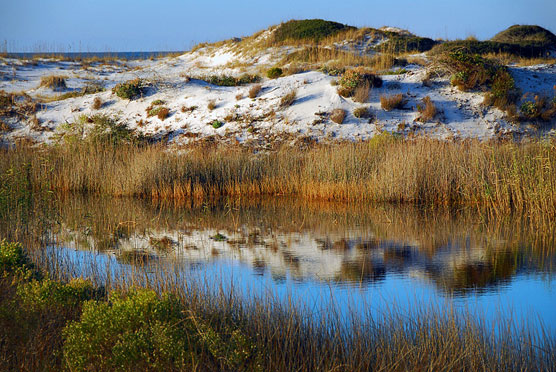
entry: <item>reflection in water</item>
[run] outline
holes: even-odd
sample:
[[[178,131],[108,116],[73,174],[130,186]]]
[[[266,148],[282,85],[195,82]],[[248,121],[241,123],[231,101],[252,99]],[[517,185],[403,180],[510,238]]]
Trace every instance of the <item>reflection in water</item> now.
[[[367,207],[277,199],[195,205],[162,205],[135,199],[103,199],[75,197],[56,202],[49,254],[54,261],[71,262],[72,273],[92,276],[101,282],[116,278],[127,280],[126,271],[137,269],[146,281],[150,275],[162,275],[169,280],[185,282],[194,277],[223,286],[237,285],[251,294],[276,296],[283,299],[300,299],[316,311],[351,310],[364,314],[381,312],[389,306],[414,307],[420,304],[454,305],[476,311],[482,317],[496,319],[501,308],[510,317],[532,319],[531,313],[556,332],[556,295],[554,291],[556,254],[555,226],[530,226],[524,218],[514,217],[502,219],[488,218],[472,211],[427,210],[389,205]]]
[[[56,232],[57,239],[65,245],[82,250],[91,250],[113,254],[119,262],[144,264],[159,259],[176,259],[194,263],[205,263],[221,260],[241,263],[249,266],[254,274],[263,275],[267,272],[274,278],[290,277],[297,281],[321,281],[346,286],[377,285],[390,274],[432,283],[444,293],[465,296],[467,292],[478,293],[496,291],[497,287],[508,283],[518,274],[547,274],[551,279],[555,262],[554,227],[548,227],[545,232],[529,228],[522,219],[486,220],[471,212],[451,213],[447,211],[436,212],[389,205],[371,209],[361,209],[344,205],[310,204],[281,199],[262,200],[249,203],[176,206],[155,205],[135,199],[89,199],[73,198],[59,204],[60,227]]]

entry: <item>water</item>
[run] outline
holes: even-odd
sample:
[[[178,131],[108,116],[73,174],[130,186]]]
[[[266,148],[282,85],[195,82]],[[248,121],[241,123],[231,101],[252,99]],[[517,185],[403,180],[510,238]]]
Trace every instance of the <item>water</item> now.
[[[316,314],[332,309],[342,315],[353,311],[363,314],[380,314],[394,307],[409,311],[423,305],[466,310],[487,322],[506,317],[515,319],[520,324],[542,325],[551,332],[556,332],[556,247],[554,226],[541,229],[522,218],[489,219],[473,211],[438,211],[388,205],[367,207],[338,204],[318,204],[286,199],[275,199],[228,203],[179,206],[165,206],[132,199],[96,199],[70,198],[57,206],[58,224],[54,231],[57,243],[50,249],[78,267],[79,274],[116,277],[132,267],[166,267],[171,274],[200,278],[228,290],[232,286],[249,295],[299,301]],[[94,270],[91,261],[98,264]]]

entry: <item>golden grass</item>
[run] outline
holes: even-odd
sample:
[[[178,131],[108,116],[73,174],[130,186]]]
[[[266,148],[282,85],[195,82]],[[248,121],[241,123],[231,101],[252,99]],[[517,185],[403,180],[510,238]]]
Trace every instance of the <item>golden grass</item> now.
[[[345,110],[344,110],[340,108],[333,109],[330,115],[330,121],[331,119],[334,123],[341,124],[342,124],[345,118],[346,114]]]
[[[484,207],[497,214],[521,211],[547,218],[556,218],[556,146],[554,142],[509,143],[483,143],[472,141],[461,143],[450,143],[434,140],[401,141],[383,135],[365,143],[314,147],[305,151],[285,147],[274,152],[255,155],[242,148],[192,148],[185,154],[169,153],[163,146],[125,146],[117,148],[100,144],[85,144],[40,150],[23,148],[1,151],[0,172],[28,166],[31,185],[35,190],[46,186],[60,192],[80,192],[121,196],[132,195],[156,199],[204,199],[223,196],[276,195],[295,195],[309,199],[338,200],[368,202],[401,202],[457,206],[464,205],[476,205]]]
[[[362,103],[366,103],[368,101],[370,92],[370,85],[369,81],[365,81],[355,89],[353,96],[353,100],[356,102]]]
[[[65,89],[66,87],[66,80],[65,82],[66,77],[62,76],[51,75],[49,76],[43,76],[41,77],[39,87],[46,87],[54,90],[58,90]]]
[[[97,110],[101,108],[103,104],[103,103],[100,97],[95,97],[95,98],[92,105],[92,109]]]
[[[256,84],[252,86],[251,86],[248,92],[249,98],[253,99],[257,97],[262,88],[262,85],[260,84]]]
[[[294,89],[290,91],[280,99],[280,106],[281,108],[285,108],[291,106],[295,100],[297,96],[297,91]]]
[[[429,96],[427,96],[422,99],[423,105],[418,105],[417,107],[420,114],[418,120],[425,123],[430,121],[431,120],[436,116],[437,112],[437,111],[436,107],[432,101]]]
[[[390,111],[395,109],[399,109],[403,107],[404,105],[404,97],[402,93],[398,93],[400,94],[390,95],[381,95],[380,98],[381,107],[386,111]]]

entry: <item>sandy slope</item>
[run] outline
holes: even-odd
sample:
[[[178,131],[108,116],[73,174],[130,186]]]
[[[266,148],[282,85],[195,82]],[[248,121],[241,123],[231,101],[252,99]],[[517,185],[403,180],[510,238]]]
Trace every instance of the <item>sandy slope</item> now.
[[[3,142],[8,143],[22,137],[30,137],[39,142],[50,142],[61,124],[74,122],[79,115],[106,114],[116,117],[140,133],[168,139],[170,143],[180,144],[211,136],[223,141],[262,145],[281,139],[310,137],[319,141],[350,140],[363,140],[385,131],[411,136],[426,136],[445,139],[472,138],[487,139],[510,135],[538,135],[537,131],[526,125],[514,125],[506,121],[502,111],[482,106],[483,92],[463,93],[450,86],[448,78],[436,78],[428,87],[422,83],[427,68],[417,65],[407,66],[404,74],[383,76],[384,86],[372,91],[367,105],[373,114],[374,120],[355,118],[352,110],[363,105],[339,96],[331,82],[335,78],[316,71],[307,72],[283,77],[274,80],[263,79],[261,92],[256,99],[248,98],[249,86],[233,87],[218,87],[192,77],[214,74],[260,73],[294,49],[286,47],[261,50],[249,53],[235,49],[233,44],[226,43],[220,46],[208,46],[178,57],[169,57],[152,61],[121,61],[108,64],[98,63],[83,67],[80,63],[72,62],[40,61],[36,63],[12,59],[0,59],[0,89],[10,92],[24,91],[33,97],[48,97],[62,93],[38,87],[41,76],[62,75],[67,77],[67,91],[78,90],[89,82],[101,82],[107,90],[100,93],[47,103],[37,115],[40,123],[39,127],[12,119],[4,120],[13,130],[0,133]],[[530,67],[512,67],[511,71],[522,93],[541,94],[552,98],[556,84],[556,65],[538,65]],[[123,100],[111,93],[110,89],[116,84],[137,77],[146,79],[154,85],[145,97],[133,101]],[[418,114],[416,107],[425,96],[430,96],[440,112],[432,122],[422,123],[416,121]],[[379,95],[402,93],[407,97],[406,109],[387,112],[380,108]],[[155,117],[147,117],[146,108],[156,99],[162,99],[170,110],[170,116],[163,121]],[[337,124],[322,115],[336,108],[342,108],[348,112],[344,124]],[[297,98],[291,107],[280,108],[280,98],[292,90],[297,90]],[[100,110],[92,110],[92,102],[97,95],[105,103]],[[216,119],[225,124],[216,130],[210,125]],[[208,110],[207,103],[212,100],[218,105],[214,110]],[[198,106],[194,111],[182,112],[180,108]],[[551,130],[549,125],[542,135]]]

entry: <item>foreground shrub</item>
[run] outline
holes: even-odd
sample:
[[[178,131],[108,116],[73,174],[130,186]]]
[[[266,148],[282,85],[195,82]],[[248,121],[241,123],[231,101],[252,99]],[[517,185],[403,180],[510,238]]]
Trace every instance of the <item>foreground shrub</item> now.
[[[418,120],[424,123],[431,121],[436,115],[437,114],[437,110],[434,104],[430,98],[429,96],[427,96],[422,99],[423,105],[417,105],[417,108],[420,115],[419,116]]]
[[[0,278],[10,275],[13,275],[25,278],[29,278],[33,273],[33,267],[24,252],[20,243],[10,243],[4,240],[0,240]]]
[[[84,371],[89,370],[155,370],[164,371],[185,369],[192,355],[196,354],[196,350],[188,350],[187,340],[193,332],[181,313],[178,301],[173,297],[168,295],[160,297],[153,291],[141,290],[127,295],[115,294],[111,297],[109,302],[99,302],[91,301],[84,303],[82,315],[79,321],[71,322],[65,329],[63,333],[65,340],[63,350],[65,360],[70,370]]]
[[[340,108],[337,108],[333,110],[330,115],[330,119],[334,122],[338,124],[342,124],[345,118],[346,114],[345,110],[344,110]]]
[[[390,111],[396,109],[402,109],[405,104],[404,98],[403,94],[399,93],[401,94],[389,95],[381,95],[380,97],[381,107],[386,111]]]
[[[371,87],[381,87],[383,82],[381,78],[369,72],[362,68],[353,68],[355,69],[348,70],[344,72],[338,81],[338,94],[344,97],[349,97],[353,96],[357,88],[363,87],[359,93],[359,99],[362,99],[366,92],[367,95],[364,100],[368,99],[368,92]]]
[[[136,79],[117,84],[112,90],[112,92],[122,99],[132,100],[137,98],[143,96],[148,86],[146,82],[138,78]]]
[[[66,88],[66,84],[65,77],[61,76],[52,75],[48,76],[42,76],[40,82],[39,86],[49,88],[55,90],[62,90]]]
[[[272,67],[274,68],[269,69],[266,74],[268,78],[273,79],[275,79],[283,75],[283,71],[281,68],[277,67]]]

